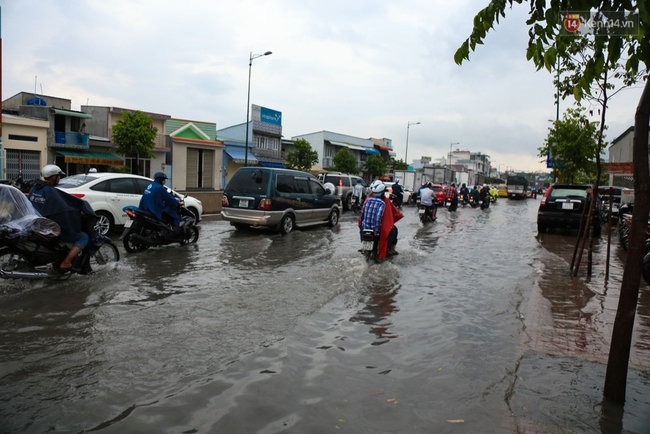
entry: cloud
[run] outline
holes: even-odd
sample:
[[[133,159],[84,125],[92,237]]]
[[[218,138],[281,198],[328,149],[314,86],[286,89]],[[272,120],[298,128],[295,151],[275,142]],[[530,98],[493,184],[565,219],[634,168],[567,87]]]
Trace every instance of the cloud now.
[[[455,65],[452,54],[470,33],[474,15],[487,4],[487,0],[390,2],[385,0],[312,2],[285,0],[258,2],[252,0],[226,1],[195,0],[181,3],[169,0],[57,1],[24,0],[2,4],[3,69],[3,100],[21,91],[35,91],[70,98],[76,110],[83,104],[120,106],[167,114],[181,118],[216,122],[219,128],[245,122],[249,55],[272,51],[273,55],[254,60],[251,70],[251,103],[282,111],[284,137],[325,130],[361,137],[389,137],[400,159],[404,157],[407,122],[422,122],[409,130],[409,159],[425,155],[439,158],[449,151],[449,143],[460,142],[460,148],[485,153],[502,164],[520,169],[543,169],[536,155],[546,135],[550,120],[555,118],[552,77],[525,60],[527,6],[515,5],[464,66]],[[640,90],[635,89],[613,99],[608,115],[612,139],[631,125]],[[563,110],[573,102],[560,103]]]

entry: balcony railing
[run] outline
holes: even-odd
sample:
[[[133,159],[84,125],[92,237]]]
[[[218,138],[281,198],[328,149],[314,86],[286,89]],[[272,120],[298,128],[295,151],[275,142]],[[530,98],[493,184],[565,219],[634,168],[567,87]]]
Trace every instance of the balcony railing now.
[[[54,142],[57,147],[62,147],[74,149],[87,149],[89,145],[89,133],[82,134],[75,132],[54,132]]]

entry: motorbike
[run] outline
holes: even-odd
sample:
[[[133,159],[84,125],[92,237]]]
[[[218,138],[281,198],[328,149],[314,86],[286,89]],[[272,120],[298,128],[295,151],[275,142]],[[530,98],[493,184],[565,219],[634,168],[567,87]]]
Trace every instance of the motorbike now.
[[[127,252],[132,253],[145,250],[150,247],[157,247],[174,243],[178,243],[181,245],[188,243],[196,243],[199,237],[199,230],[195,223],[195,217],[193,213],[183,205],[179,204],[178,209],[181,220],[179,227],[175,228],[171,225],[165,222],[158,220],[155,215],[147,211],[139,209],[133,206],[125,207],[123,210],[129,217],[125,224],[123,233],[120,237],[123,241],[124,248]]]
[[[361,208],[361,202],[357,196],[352,196],[352,204],[350,209],[355,213],[355,214],[360,212]]]
[[[7,279],[68,279],[72,273],[61,274],[58,270],[59,265],[68,256],[71,246],[59,240],[60,230],[58,224],[37,214],[24,194],[16,188],[2,185],[0,189],[0,203],[2,207],[0,214],[0,278]],[[119,261],[119,251],[109,238],[91,230],[95,223],[89,219],[83,224],[88,230],[90,240],[88,244],[72,261],[73,271],[79,274],[87,274],[93,271],[93,266],[106,264]]]
[[[445,199],[444,206],[451,212],[456,211],[457,209],[457,203],[454,203],[450,197],[449,197]]]
[[[373,230],[365,229],[362,233],[362,252],[367,262],[373,261],[377,264],[379,261],[378,253],[379,241],[379,236],[375,235]]]
[[[469,195],[461,194],[459,196],[459,202],[463,208],[470,204],[468,196]]]
[[[436,221],[435,220],[432,215],[431,208],[425,205],[419,205],[418,214],[419,214],[419,218],[422,224],[425,225],[434,221]]]
[[[389,197],[391,201],[395,207],[401,210],[402,204],[401,197],[400,199],[397,195],[390,193]]]
[[[480,209],[484,210],[485,209],[489,208],[491,201],[491,197],[490,195],[486,195],[484,198],[479,200],[480,204]]]

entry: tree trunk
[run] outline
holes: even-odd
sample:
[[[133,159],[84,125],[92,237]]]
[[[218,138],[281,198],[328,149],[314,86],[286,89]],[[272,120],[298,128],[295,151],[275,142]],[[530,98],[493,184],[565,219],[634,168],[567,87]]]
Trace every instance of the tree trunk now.
[[[604,386],[604,397],[615,402],[621,403],[625,402],[626,383],[632,337],[638,298],[640,280],[642,273],[642,263],[645,252],[646,233],[648,222],[648,213],[650,209],[648,156],[648,125],[650,117],[650,81],[646,81],[645,87],[636,111],[633,145],[633,166],[635,193],[635,201],[626,260],[612,336]]]

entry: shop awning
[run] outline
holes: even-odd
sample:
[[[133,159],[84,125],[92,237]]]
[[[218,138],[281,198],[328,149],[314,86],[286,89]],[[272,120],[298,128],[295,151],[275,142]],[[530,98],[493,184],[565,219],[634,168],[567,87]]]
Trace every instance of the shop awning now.
[[[115,155],[109,152],[89,152],[79,151],[57,150],[57,153],[63,155],[65,163],[89,164],[92,165],[107,165],[120,166],[124,164],[123,158]]]
[[[246,150],[226,150],[225,152],[235,163],[240,164],[244,164],[246,157]],[[248,161],[257,163],[257,158],[252,154],[248,151]]]
[[[84,113],[65,110],[59,109],[51,109],[54,114],[62,115],[81,118],[88,119],[93,119],[92,115],[86,114]]]
[[[335,146],[346,147],[353,150],[364,151],[368,148],[366,148],[361,146],[348,144],[343,142],[328,140],[328,142]]]
[[[387,152],[393,151],[393,149],[389,147],[381,145],[375,145],[379,150],[384,151],[389,151]]]
[[[380,151],[376,149],[372,148],[366,148],[365,151],[367,154],[374,155],[379,155],[380,153]]]

